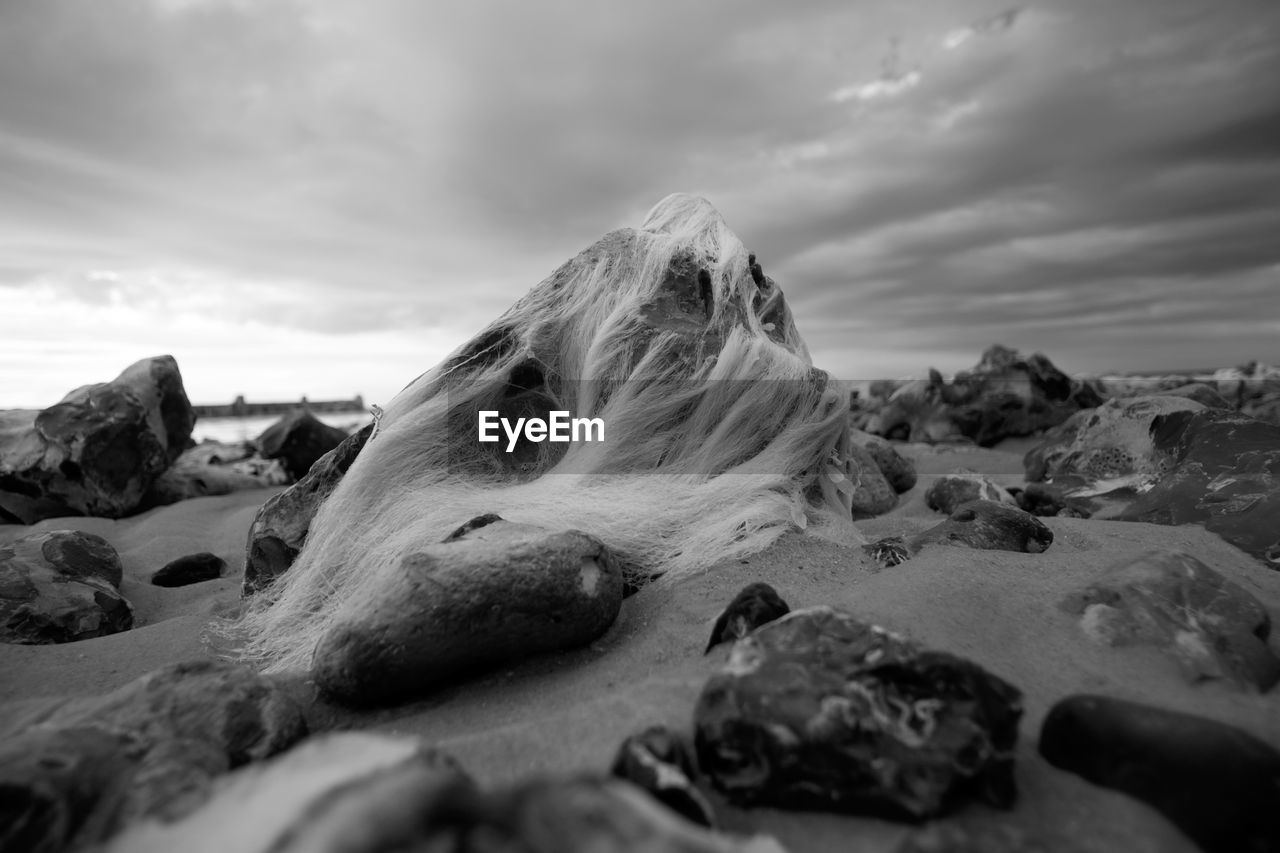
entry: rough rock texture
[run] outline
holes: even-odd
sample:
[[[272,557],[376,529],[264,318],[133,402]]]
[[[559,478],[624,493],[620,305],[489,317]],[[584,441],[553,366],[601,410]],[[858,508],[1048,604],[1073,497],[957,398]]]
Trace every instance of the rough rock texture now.
[[[499,520],[408,555],[363,597],[349,599],[317,646],[311,672],[320,690],[344,702],[359,704],[397,701],[421,694],[459,677],[534,654],[577,647],[596,639],[612,624],[620,608],[623,594],[622,570],[615,557],[596,538],[577,531],[556,531]]]
[[[1131,482],[1148,483],[1169,470],[1171,463],[1167,453],[1159,451],[1152,440],[1152,428],[1157,417],[1181,411],[1203,411],[1204,405],[1183,397],[1149,396],[1111,400],[1090,412],[1082,413],[1045,436],[1045,441],[1027,453],[1024,462],[1028,481],[1038,481],[1072,475],[1091,481],[1114,480],[1132,477]]]
[[[254,519],[248,535],[243,593],[250,595],[264,588],[291,566],[304,544],[312,520],[323,501],[330,495],[368,440],[375,426],[371,424],[347,438],[313,465],[307,475],[285,491],[267,501]]]
[[[175,461],[189,439],[195,420],[176,362],[170,355],[136,362],[111,382],[85,386],[69,393],[62,401],[27,418],[9,413],[0,425],[0,519],[30,524],[43,518],[70,515],[86,515],[118,518],[133,513],[154,481]]]
[[[897,505],[897,494],[883,473],[872,451],[852,443],[848,449],[850,461],[849,476],[852,482],[852,518],[857,519],[874,517],[889,512]]]
[[[1016,500],[1018,507],[1034,515],[1044,517],[1063,517],[1086,518],[1091,517],[1093,510],[1090,500],[1083,498],[1073,498],[1068,496],[1065,489],[1057,489],[1049,484],[1032,482],[1021,488],[1009,490]]]
[[[734,598],[716,620],[705,652],[709,652],[717,645],[742,638],[757,628],[785,615],[790,608],[773,587],[763,582],[756,582],[744,587]]]
[[[215,777],[231,768],[269,756],[293,744],[307,733],[301,709],[269,682],[248,669],[231,664],[205,661],[164,667],[103,696],[68,701],[38,723],[9,736],[0,747],[0,788],[8,805],[0,825],[0,849],[54,851],[87,845],[110,837],[132,821],[146,817],[173,819],[202,804]]]
[[[618,780],[588,778],[532,780],[508,789],[481,791],[451,759],[413,739],[349,733],[321,737],[268,763],[237,772],[205,807],[176,823],[142,825],[115,840],[106,853],[157,853],[170,851],[260,853],[381,853],[385,851],[464,851],[488,853],[782,853],[782,848],[767,838],[741,839],[710,833],[656,803],[634,785]]]
[[[897,494],[905,493],[915,486],[917,481],[917,473],[913,462],[901,454],[886,439],[855,429],[850,432],[850,441],[868,451],[888,483]]]
[[[1194,382],[1161,391],[1159,395],[1188,398],[1208,408],[1215,408],[1227,410],[1236,408],[1211,385],[1201,382]]]
[[[1096,386],[1071,378],[1056,368],[1044,355],[1038,353],[1024,359],[1017,351],[996,345],[984,352],[979,363],[972,370],[958,373],[952,383],[946,383],[936,371],[931,371],[929,380],[904,386],[894,393],[878,415],[867,420],[867,431],[888,437],[901,437],[913,441],[943,441],[962,436],[981,446],[993,446],[1005,438],[1031,435],[1059,424],[1079,410],[1101,405],[1104,398]]]
[[[697,774],[691,746],[684,738],[661,726],[654,726],[625,739],[619,748],[610,771],[613,776],[627,781],[644,790],[656,800],[691,822],[708,827],[715,827],[714,812],[706,798],[692,782]]]
[[[112,634],[133,627],[132,605],[117,591],[122,578],[122,564],[114,548],[102,537],[77,531],[61,530],[27,536],[0,547],[0,642],[26,644],[64,643]]]
[[[1024,460],[1028,480],[1051,479],[1051,491],[1061,499],[1083,501],[1092,516],[1172,525],[1198,523],[1255,557],[1280,568],[1280,425],[1267,423],[1240,413],[1206,408],[1186,398],[1148,397],[1109,402],[1029,452]]]
[[[1044,721],[1038,751],[1052,765],[1076,773],[1094,784],[1116,789],[1144,801],[1160,811],[1208,853],[1258,853],[1280,850],[1280,809],[1275,808],[1280,787],[1280,753],[1266,743],[1234,727],[1208,719],[1108,697],[1079,695],[1057,702]]]
[[[152,575],[151,581],[154,585],[164,587],[178,587],[220,578],[226,566],[225,560],[209,552],[200,552],[183,556],[169,562]]]
[[[279,459],[287,473],[295,480],[303,478],[317,461],[342,443],[349,436],[343,430],[327,425],[305,410],[295,410],[270,426],[255,441],[260,453],[265,459]]]
[[[1261,602],[1239,585],[1232,583],[1194,557],[1184,553],[1152,553],[1139,561],[1112,566],[1094,583],[1065,602],[1066,610],[1081,617],[1081,628],[1093,641],[1114,646],[1145,644],[1160,646],[1176,659],[1189,681],[1222,680],[1240,687],[1266,691],[1280,681],[1280,661],[1268,646],[1270,616]]]
[[[816,607],[792,613],[737,642],[725,667],[705,684],[695,710],[695,743],[701,771],[732,801],[738,804],[879,814],[896,818],[921,819],[937,815],[971,797],[1006,808],[1014,801],[1013,755],[1021,709],[1020,691],[975,664],[947,653],[923,650],[911,642],[829,607]]]
[[[951,474],[937,478],[929,487],[925,494],[926,504],[932,509],[949,515],[961,504],[975,500],[985,500],[1012,505],[1016,505],[1016,500],[1010,492],[990,478],[967,469],[958,469]]]
[[[1170,461],[1170,470],[1119,514],[1117,519],[1169,524],[1200,523],[1220,537],[1276,568],[1280,568],[1280,424],[1266,423],[1242,414],[1211,409],[1198,412],[1176,412],[1157,419],[1152,428],[1152,442],[1157,453]]]

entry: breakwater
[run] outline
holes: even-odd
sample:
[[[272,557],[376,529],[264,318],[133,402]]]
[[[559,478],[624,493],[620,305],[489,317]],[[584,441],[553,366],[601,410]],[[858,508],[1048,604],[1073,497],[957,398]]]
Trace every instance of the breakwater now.
[[[358,395],[351,399],[332,401],[310,401],[304,396],[299,401],[281,402],[247,402],[243,396],[239,396],[229,405],[192,405],[194,412],[198,418],[233,417],[246,417],[285,414],[300,408],[316,414],[329,413],[365,412],[366,408],[362,395]]]

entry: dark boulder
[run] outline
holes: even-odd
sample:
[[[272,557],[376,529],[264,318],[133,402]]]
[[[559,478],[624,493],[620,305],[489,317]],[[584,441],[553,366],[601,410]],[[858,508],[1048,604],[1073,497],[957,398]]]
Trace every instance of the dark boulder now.
[[[72,642],[129,630],[133,624],[132,606],[117,590],[122,578],[122,564],[114,548],[102,537],[77,531],[61,530],[26,536],[0,547],[0,642],[20,644],[46,644]]]
[[[285,416],[265,430],[255,441],[262,457],[268,459],[280,459],[287,473],[295,480],[302,479],[319,459],[340,445],[349,436],[346,432],[338,428],[327,425],[306,410],[300,409]]]
[[[695,710],[695,744],[700,770],[735,804],[873,814],[911,820],[930,818],[973,798],[998,806],[1010,807],[1016,796],[1012,765],[1022,707],[1020,691],[973,663],[946,653],[925,650],[896,635],[829,607],[800,610],[762,627],[734,645],[728,664],[705,683]]]
[[[709,653],[716,645],[742,638],[757,628],[782,616],[789,612],[789,607],[772,586],[762,582],[757,582],[744,587],[734,598],[716,620],[705,652]]]
[[[0,521],[31,523],[51,516],[84,515],[119,518],[137,510],[149,488],[186,447],[195,419],[175,360],[169,355],[136,362],[111,382],[85,386],[71,392],[57,404],[23,418],[9,412],[0,431]]]
[[[201,552],[183,556],[169,562],[152,575],[151,581],[154,585],[164,587],[179,587],[220,578],[226,566],[226,562],[220,557],[209,552]]]
[[[266,587],[290,567],[305,543],[311,522],[323,501],[331,494],[372,434],[375,427],[371,424],[348,437],[314,464],[306,476],[286,490],[267,501],[256,515],[248,534],[243,594],[250,595]]]
[[[1079,775],[1097,785],[1120,791],[1152,805],[1208,853],[1258,853],[1280,850],[1280,810],[1276,806],[1280,788],[1280,754],[1272,746],[1232,726],[1204,718],[1104,696],[1078,695],[1063,699],[1052,708],[1042,726],[1038,751],[1052,765]]]

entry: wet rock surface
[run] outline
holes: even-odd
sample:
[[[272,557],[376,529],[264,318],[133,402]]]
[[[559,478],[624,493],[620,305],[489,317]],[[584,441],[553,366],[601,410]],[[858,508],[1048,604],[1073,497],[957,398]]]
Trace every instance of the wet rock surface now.
[[[173,820],[202,804],[216,777],[230,769],[284,750],[307,733],[301,709],[269,682],[244,667],[226,663],[200,662],[167,666],[106,695],[69,701],[35,724],[8,735],[0,749],[0,786],[8,804],[0,831],[2,849],[54,851],[82,847],[111,837],[132,821],[148,817]]]
[[[179,587],[220,578],[226,567],[226,562],[220,557],[209,552],[201,552],[180,557],[164,565],[152,575],[151,581],[154,585],[164,587]]]
[[[1156,808],[1208,853],[1259,853],[1280,849],[1280,812],[1275,806],[1280,784],[1280,754],[1270,745],[1234,727],[1213,720],[1110,697],[1077,694],[1058,702],[1044,720],[1039,743],[1040,754],[1054,766],[1078,774],[1094,784],[1119,790]]]
[[[285,416],[265,430],[254,442],[263,458],[280,460],[286,472],[295,480],[305,477],[312,466],[326,454],[338,447],[349,436],[344,430],[325,424],[306,410],[297,410]]]
[[[89,385],[74,390],[52,407],[25,415],[9,412],[0,422],[0,521],[29,524],[48,517],[84,515],[120,518],[136,511],[151,485],[178,458],[190,436],[196,418],[186,395],[176,361],[169,355],[136,362],[111,382]]]
[[[68,643],[127,630],[133,626],[133,607],[118,591],[123,572],[120,559],[114,548],[102,537],[77,531],[60,530],[26,536],[0,547],[0,642],[26,644]]]
[[[304,544],[312,521],[321,504],[334,490],[373,432],[374,425],[370,424],[347,438],[315,463],[305,477],[283,492],[267,501],[254,519],[248,535],[243,593],[250,595],[263,589],[290,567]]]
[[[975,664],[947,653],[925,650],[904,639],[830,607],[798,610],[737,642],[725,667],[706,682],[695,708],[695,742],[699,766],[712,784],[736,804],[865,813],[917,820],[938,815],[972,798],[1006,808],[1014,802],[1013,754],[1021,711],[1020,691]]]
[[[1137,561],[1120,563],[1107,570],[1098,580],[1063,603],[1066,610],[1079,616],[1081,629],[1095,642],[1118,647],[1139,644],[1158,646],[1175,658],[1188,681],[1219,680],[1240,687],[1266,692],[1280,680],[1280,661],[1268,645],[1271,623],[1268,612],[1258,599],[1187,553],[1153,553]]]
[[[359,704],[402,700],[440,686],[458,677],[539,653],[574,648],[599,637],[614,621],[622,604],[623,578],[617,559],[595,538],[577,531],[556,531],[498,520],[410,554],[364,598],[351,598],[317,646],[311,673],[320,689],[338,700]]]

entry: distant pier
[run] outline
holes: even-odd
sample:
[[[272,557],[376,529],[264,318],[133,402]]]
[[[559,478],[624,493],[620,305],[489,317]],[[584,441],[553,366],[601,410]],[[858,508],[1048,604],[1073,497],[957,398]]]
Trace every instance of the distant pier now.
[[[352,399],[332,401],[310,401],[304,396],[299,401],[285,402],[249,403],[241,394],[230,405],[192,405],[195,415],[199,418],[232,417],[244,417],[285,414],[301,408],[314,413],[334,413],[363,412],[367,411],[362,395],[358,395]]]

